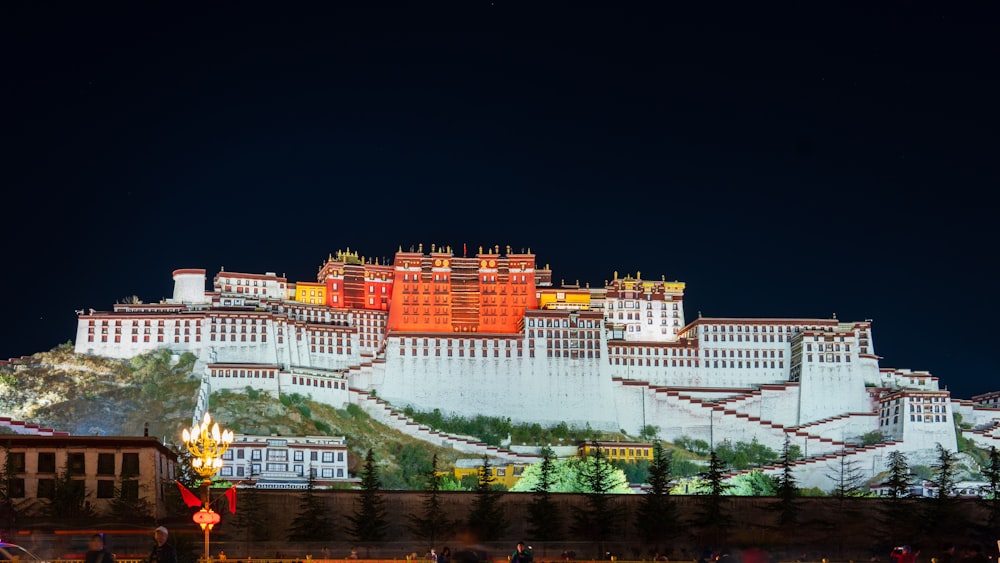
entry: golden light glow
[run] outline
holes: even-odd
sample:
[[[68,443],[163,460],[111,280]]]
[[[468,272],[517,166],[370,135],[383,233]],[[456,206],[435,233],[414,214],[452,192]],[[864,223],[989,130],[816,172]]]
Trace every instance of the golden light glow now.
[[[185,428],[182,432],[182,438],[189,452],[193,455],[192,466],[197,474],[206,479],[210,478],[223,466],[222,455],[226,452],[233,441],[234,435],[232,431],[228,430],[222,431],[217,423],[212,422],[210,415],[206,411],[201,424],[196,424],[189,430]]]

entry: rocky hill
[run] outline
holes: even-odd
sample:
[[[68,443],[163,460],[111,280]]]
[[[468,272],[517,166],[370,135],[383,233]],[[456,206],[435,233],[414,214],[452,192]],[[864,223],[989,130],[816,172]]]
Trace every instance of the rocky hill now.
[[[75,354],[71,345],[63,345],[0,367],[0,412],[4,416],[77,435],[142,435],[145,430],[167,442],[179,443],[181,430],[191,425],[200,380],[191,373],[196,358],[189,354],[176,358],[166,351],[155,352],[126,361],[105,359]],[[351,472],[371,447],[389,486],[403,487],[414,478],[414,451],[423,459],[437,452],[441,467],[450,467],[461,454],[453,450],[434,447],[409,437],[373,420],[360,409],[350,405],[339,409],[295,394],[278,397],[250,389],[243,393],[225,391],[212,394],[209,411],[220,424],[237,433],[260,434],[345,436],[349,447]]]

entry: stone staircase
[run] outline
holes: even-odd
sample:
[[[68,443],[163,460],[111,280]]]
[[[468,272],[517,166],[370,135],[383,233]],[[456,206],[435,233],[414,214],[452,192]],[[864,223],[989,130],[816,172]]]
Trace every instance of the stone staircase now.
[[[516,452],[487,444],[472,437],[444,433],[420,424],[394,409],[385,401],[361,389],[349,388],[352,400],[374,419],[411,437],[445,448],[451,448],[474,457],[481,457],[485,455],[502,463],[517,464],[530,464],[541,460],[540,456]]]

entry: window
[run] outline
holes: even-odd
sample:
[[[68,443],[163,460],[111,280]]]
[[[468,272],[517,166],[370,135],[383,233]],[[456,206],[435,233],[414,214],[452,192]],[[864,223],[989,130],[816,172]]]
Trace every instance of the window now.
[[[344,460],[344,452],[338,452],[337,455],[337,461],[339,462],[343,462]]]
[[[243,449],[239,449],[236,451],[236,455],[237,459],[245,459],[245,450]]]
[[[303,465],[294,465],[293,468],[294,473],[298,476],[304,476],[304,470]]]
[[[25,498],[25,480],[22,478],[11,478],[8,482],[8,496],[11,498]]]
[[[299,450],[293,452],[293,461],[298,461],[300,462],[304,460],[304,455],[303,451]]]
[[[55,452],[38,452],[38,473],[56,473]],[[42,498],[50,498],[48,497],[39,497]]]
[[[322,462],[327,463],[332,463],[334,460],[333,456],[333,452],[323,452]]]
[[[132,453],[122,453],[122,468],[121,472],[122,476],[137,476],[140,474],[139,461],[139,454],[134,452]]]
[[[97,480],[97,498],[105,499],[109,499],[114,497],[114,480]]]
[[[113,453],[98,453],[97,470],[97,475],[115,475],[115,457]],[[100,498],[110,498],[108,497],[99,497]]]
[[[219,472],[220,476],[232,476],[233,474],[233,468],[228,466],[225,466],[221,468]]]
[[[121,495],[124,500],[138,500],[139,496],[139,484],[137,480],[131,479],[126,479],[121,482]]]
[[[16,474],[25,472],[25,452],[9,452],[10,469],[12,473]]]
[[[314,451],[311,451],[310,454],[310,460],[313,461],[318,461],[318,452]]]
[[[236,476],[241,477],[245,476],[245,469],[243,466],[239,466],[237,467],[236,468]]]
[[[54,498],[55,488],[55,483],[54,479],[39,479],[37,486],[37,498],[50,499]]]
[[[331,468],[323,468],[321,473],[322,477],[327,478],[332,478],[334,474],[333,473],[333,469]]]
[[[254,461],[260,461],[262,458],[262,454],[260,449],[253,449],[251,452],[251,459]]]
[[[86,474],[85,453],[69,453],[67,459],[68,470],[70,475],[82,475]]]

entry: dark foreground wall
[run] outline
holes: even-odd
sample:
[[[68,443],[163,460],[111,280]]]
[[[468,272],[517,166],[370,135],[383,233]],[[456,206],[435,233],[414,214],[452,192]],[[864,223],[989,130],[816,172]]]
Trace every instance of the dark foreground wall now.
[[[613,495],[607,517],[616,522],[618,531],[609,538],[578,537],[569,528],[575,514],[586,505],[586,495],[566,494],[552,495],[564,524],[561,539],[542,544],[531,537],[527,520],[528,507],[533,497],[528,493],[505,493],[502,500],[506,523],[496,541],[485,541],[472,535],[462,524],[456,525],[446,537],[435,540],[435,547],[469,545],[488,547],[488,551],[506,554],[518,540],[523,539],[548,556],[557,556],[570,549],[580,557],[591,557],[610,550],[622,559],[643,558],[653,550],[670,551],[678,558],[695,557],[705,546],[738,548],[758,546],[796,558],[804,553],[842,558],[858,558],[876,555],[887,561],[889,549],[898,544],[916,544],[927,556],[946,540],[961,545],[979,541],[993,553],[1000,531],[984,529],[989,512],[981,501],[973,499],[956,500],[953,505],[939,509],[931,498],[901,501],[894,511],[883,499],[798,498],[793,525],[779,526],[780,500],[757,497],[723,497],[723,512],[732,517],[732,526],[723,531],[695,524],[710,499],[700,496],[671,496],[681,520],[674,533],[655,542],[644,542],[637,531],[637,514],[644,495]],[[351,538],[346,517],[358,511],[359,491],[322,491],[316,493],[336,524],[327,542],[346,554],[351,547],[368,549],[371,556],[400,557],[415,550],[421,556],[429,546],[410,531],[411,515],[423,513],[424,493],[407,491],[382,491],[388,516],[387,543],[360,546]],[[271,540],[283,541],[293,518],[300,512],[302,494],[283,491],[262,491],[261,499],[266,511]],[[476,494],[465,492],[440,493],[443,516],[464,523],[472,508]],[[246,541],[249,533],[234,525],[232,516],[220,526],[220,540]],[[318,543],[309,547],[313,551],[336,548]]]
[[[460,522],[432,544],[439,550],[447,544],[453,550],[472,548],[483,554],[506,559],[516,542],[523,539],[533,546],[538,560],[560,559],[564,552],[571,552],[577,559],[598,558],[609,551],[621,560],[651,559],[654,551],[667,553],[672,561],[697,559],[703,550],[729,548],[739,553],[752,547],[761,547],[776,561],[812,560],[869,561],[873,556],[886,563],[892,546],[910,543],[922,550],[920,561],[929,562],[944,541],[964,545],[979,541],[994,556],[1000,529],[987,527],[989,511],[985,503],[972,499],[956,500],[951,506],[939,507],[933,499],[899,501],[895,507],[882,499],[801,498],[797,500],[793,524],[779,525],[778,499],[757,497],[722,497],[722,513],[731,518],[731,527],[721,530],[695,524],[711,499],[700,496],[671,496],[681,521],[670,534],[649,543],[637,533],[637,515],[644,495],[612,495],[606,517],[616,523],[617,531],[609,538],[581,537],[564,525],[560,539],[543,543],[530,535],[527,520],[531,493],[504,493],[501,502],[506,518],[498,539],[487,541],[472,535],[465,525],[476,495],[468,492],[444,492],[440,494],[443,517]],[[211,535],[212,555],[224,548],[230,560],[245,563],[248,555],[256,562],[270,558],[343,558],[354,548],[362,558],[403,558],[412,553],[422,556],[430,546],[428,541],[414,536],[409,525],[414,514],[423,514],[425,495],[417,491],[382,491],[388,520],[385,542],[363,543],[353,540],[346,516],[357,512],[360,491],[319,491],[313,492],[334,524],[331,535],[313,542],[288,542],[291,521],[301,512],[304,492],[262,490],[254,494],[240,491],[237,501],[238,515],[232,515],[220,504],[222,522]],[[186,512],[164,522],[181,551],[197,558],[203,551],[203,535]],[[67,536],[49,537],[43,528],[21,538],[55,558],[67,550]],[[586,495],[558,494],[552,496],[564,524],[571,523],[586,501]],[[115,539],[115,552],[146,552],[152,533]],[[255,539],[248,527],[239,525],[253,519],[262,525],[266,539]],[[95,521],[89,528],[102,526]],[[59,527],[50,521],[46,527]]]

